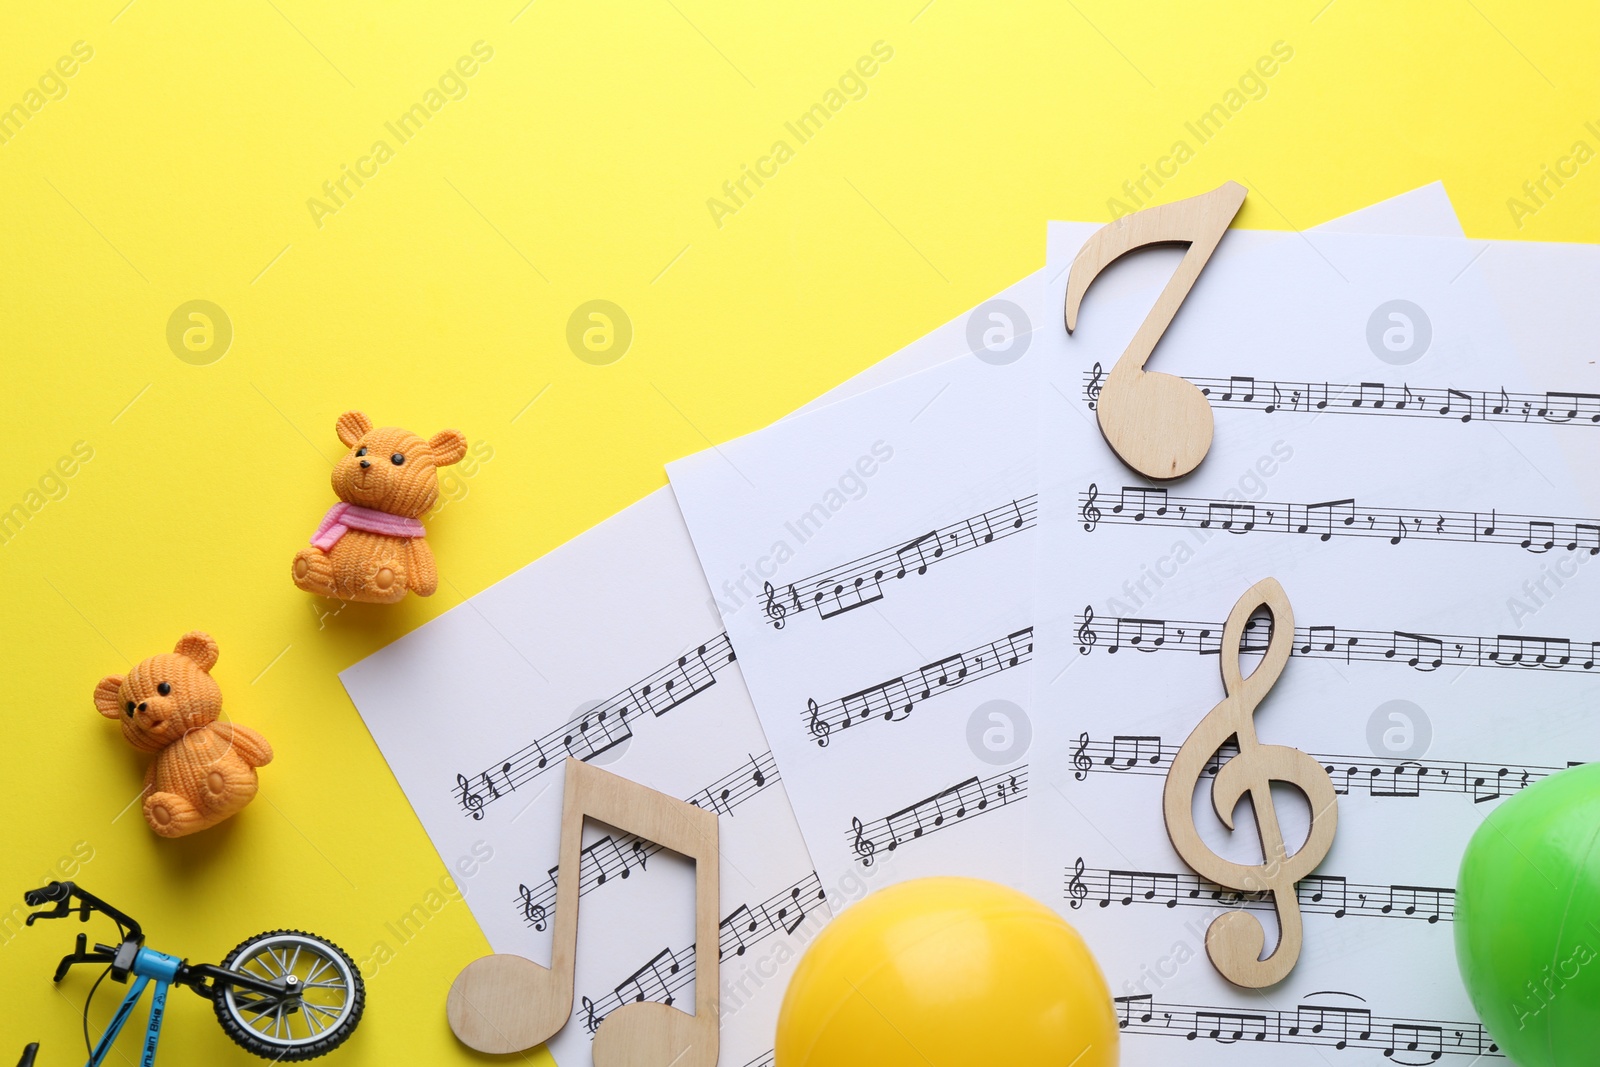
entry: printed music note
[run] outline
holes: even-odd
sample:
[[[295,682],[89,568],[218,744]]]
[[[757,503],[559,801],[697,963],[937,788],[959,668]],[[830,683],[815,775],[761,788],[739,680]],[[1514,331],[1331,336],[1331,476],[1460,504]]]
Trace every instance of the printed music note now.
[[[1600,422],[1600,394],[1572,392],[1546,392],[1546,405],[1537,412],[1539,416],[1553,422],[1566,422],[1585,414],[1591,422]]]
[[[1148,735],[1135,736],[1131,735],[1118,735],[1113,737],[1110,753],[1105,760],[1106,765],[1114,768],[1131,769],[1142,761],[1155,765],[1160,759],[1160,737]]]
[[[1207,398],[1192,383],[1171,374],[1144,369],[1154,349],[1244,202],[1246,189],[1231,181],[1212,191],[1174,203],[1145,209],[1100,228],[1084,245],[1072,263],[1065,295],[1064,320],[1069,335],[1075,328],[1086,289],[1109,264],[1130,251],[1156,243],[1189,242],[1184,257],[1128,345],[1107,376],[1098,398],[1097,417],[1102,434],[1116,455],[1131,468],[1153,479],[1173,479],[1190,473],[1204,459],[1213,437],[1213,418]]]
[[[586,817],[635,833],[695,861],[696,935],[695,1014],[656,1001],[626,1004],[597,1023],[592,1060],[599,1067],[715,1067],[718,1053],[718,954],[710,948],[719,944],[718,905],[718,828],[716,815],[574,759],[566,760],[552,964],[548,969],[513,954],[483,956],[463,969],[451,987],[447,1003],[447,1018],[459,1041],[484,1053],[522,1052],[549,1039],[567,1022],[573,1008],[583,823]],[[593,1006],[585,997],[586,1025],[594,1023]]]
[[[1115,653],[1125,644],[1140,651],[1147,652],[1156,652],[1166,643],[1166,623],[1162,620],[1154,620],[1130,618],[1118,618],[1116,622],[1113,638],[1107,649],[1107,653]]]
[[[1113,513],[1118,515],[1127,512],[1135,522],[1142,522],[1147,515],[1164,516],[1167,511],[1167,490],[1138,487],[1126,487],[1120,492],[1119,501],[1112,509]]]
[[[1235,375],[1229,377],[1229,386],[1220,399],[1224,401],[1231,401],[1237,393],[1240,397],[1242,403],[1249,404],[1254,400],[1255,392],[1255,378],[1251,376],[1241,376]]]
[[[1256,526],[1255,505],[1251,504],[1222,501],[1207,504],[1207,518],[1199,523],[1202,528],[1208,528],[1214,525],[1225,531],[1237,534],[1247,533]]]
[[[824,582],[811,597],[820,618],[831,618],[883,599],[884,595],[881,584],[881,572],[875,575],[858,575],[846,581]],[[900,577],[905,576],[902,569]]]
[[[1299,533],[1317,532],[1320,540],[1328,541],[1334,532],[1334,523],[1336,519],[1348,526],[1354,522],[1354,499],[1344,499],[1308,505],[1304,508],[1304,522],[1295,529]]]
[[[1422,671],[1436,670],[1443,662],[1443,643],[1438,638],[1398,630],[1393,632],[1393,644],[1386,654],[1403,659],[1408,665]]]
[[[931,554],[931,559],[936,559],[943,554],[943,548],[938,546],[938,531],[931,531],[897,550],[896,555],[900,566],[896,578],[903,578],[911,565],[907,558],[908,553],[915,553],[916,559],[915,568],[918,575],[925,574],[931,560],[924,546],[931,540],[935,546]]]
[[[1084,780],[1093,768],[1093,759],[1087,755],[1087,749],[1090,743],[1088,732],[1081,732],[1078,741],[1078,746],[1073,755],[1074,773],[1075,778],[1080,781]]]
[[[1268,577],[1250,588],[1232,609],[1224,626],[1220,664],[1226,696],[1200,722],[1181,746],[1167,774],[1163,794],[1163,813],[1173,845],[1191,869],[1220,885],[1246,891],[1270,890],[1275,903],[1281,932],[1278,945],[1263,959],[1266,932],[1257,918],[1246,911],[1229,911],[1215,920],[1206,933],[1207,952],[1220,974],[1235,984],[1255,988],[1272,985],[1286,977],[1297,961],[1303,933],[1296,883],[1311,873],[1326,855],[1333,841],[1337,818],[1336,795],[1327,771],[1314,758],[1297,749],[1258,742],[1253,718],[1256,707],[1281,676],[1293,646],[1294,621],[1289,601],[1279,582]],[[1246,866],[1221,858],[1208,847],[1194,826],[1192,804],[1195,790],[1210,760],[1232,739],[1239,752],[1218,768],[1211,790],[1214,807],[1223,824],[1232,831],[1237,804],[1248,793],[1262,842],[1264,863]],[[1305,795],[1311,807],[1311,824],[1305,844],[1293,855],[1287,851],[1270,790],[1274,781],[1293,785]],[[1242,677],[1239,657],[1247,621],[1262,606],[1272,614],[1272,634],[1263,661],[1248,678]]]
[[[1365,403],[1375,408],[1380,408],[1384,407],[1387,389],[1383,383],[1363,382],[1358,384],[1358,397],[1351,402],[1351,407],[1360,407]]]

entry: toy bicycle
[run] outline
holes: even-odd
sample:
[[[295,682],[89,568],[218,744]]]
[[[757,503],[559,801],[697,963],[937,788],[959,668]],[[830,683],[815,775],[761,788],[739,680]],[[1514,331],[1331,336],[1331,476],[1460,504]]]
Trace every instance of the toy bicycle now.
[[[72,966],[83,964],[107,964],[107,974],[120,983],[134,982],[97,1043],[90,1050],[88,1067],[102,1065],[147,986],[155,986],[140,1066],[150,1067],[154,1062],[169,986],[180,985],[211,1001],[221,1027],[235,1043],[253,1054],[273,1060],[296,1061],[318,1057],[341,1045],[356,1028],[364,1008],[364,983],[356,966],[344,951],[329,941],[295,930],[274,930],[244,940],[225,957],[221,965],[196,964],[146,947],[139,923],[71,882],[55,882],[24,894],[25,903],[32,908],[54,907],[28,915],[27,926],[39,919],[55,919],[77,914],[84,923],[96,911],[112,919],[120,929],[117,945],[97,944],[88,952],[86,935],[78,933],[75,952],[62,958],[53,977],[58,984]],[[32,1067],[39,1045],[30,1043],[17,1067]]]

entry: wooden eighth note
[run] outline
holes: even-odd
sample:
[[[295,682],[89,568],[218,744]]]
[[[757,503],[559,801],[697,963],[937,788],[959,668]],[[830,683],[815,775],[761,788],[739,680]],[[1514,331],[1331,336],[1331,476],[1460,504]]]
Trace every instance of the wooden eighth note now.
[[[1252,715],[1281,675],[1293,646],[1294,620],[1287,596],[1278,581],[1268,577],[1251,587],[1231,610],[1222,635],[1220,663],[1226,697],[1197,724],[1174,758],[1164,783],[1163,806],[1168,835],[1183,860],[1203,877],[1225,887],[1246,892],[1272,892],[1282,936],[1271,954],[1261,959],[1266,937],[1260,921],[1246,910],[1230,911],[1217,918],[1207,930],[1206,949],[1215,967],[1226,979],[1241,986],[1261,989],[1284,979],[1297,961],[1303,936],[1296,883],[1317,868],[1333,844],[1337,820],[1336,793],[1327,772],[1313,757],[1296,748],[1258,743]],[[1211,792],[1216,813],[1229,831],[1234,828],[1233,814],[1239,801],[1248,793],[1261,839],[1264,863],[1243,865],[1219,857],[1202,841],[1193,821],[1193,800],[1197,783],[1213,756],[1231,738],[1236,739],[1239,753],[1217,769]],[[1305,845],[1291,855],[1287,853],[1270,789],[1273,781],[1294,785],[1306,796],[1311,808],[1311,826]],[[1247,621],[1262,606],[1272,612],[1271,635],[1263,661],[1247,679],[1241,676],[1240,658]]]
[[[1231,181],[1207,193],[1165,205],[1143,209],[1106,225],[1089,238],[1072,263],[1065,298],[1065,326],[1069,333],[1075,329],[1081,304],[1089,285],[1109,264],[1128,252],[1154,244],[1189,243],[1186,254],[1102,386],[1097,403],[1098,423],[1107,442],[1125,464],[1152,479],[1174,479],[1192,472],[1206,456],[1213,437],[1213,416],[1207,399],[1192,383],[1171,374],[1143,370],[1153,351],[1243,203],[1247,190]]]
[[[573,1009],[583,819],[590,817],[684,855],[695,862],[695,1014],[659,1002],[631,1002],[605,1016],[595,1035],[591,1057],[597,1067],[715,1067],[718,1056],[719,979],[718,822],[715,814],[569,757],[564,764],[565,780],[551,967],[545,968],[514,954],[495,954],[479,958],[460,971],[449,992],[446,1015],[457,1038],[470,1047],[486,1053],[516,1053],[545,1042],[567,1023]]]

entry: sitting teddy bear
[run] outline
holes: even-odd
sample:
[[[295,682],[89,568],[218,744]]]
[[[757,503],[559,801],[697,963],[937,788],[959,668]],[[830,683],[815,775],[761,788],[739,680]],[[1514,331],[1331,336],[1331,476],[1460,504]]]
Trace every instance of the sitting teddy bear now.
[[[231,723],[216,723],[222,703],[220,688],[209,673],[218,658],[218,644],[205,632],[193,631],[180,638],[173,653],[154,656],[134,666],[127,676],[112,675],[101,680],[94,691],[94,703],[102,715],[120,722],[125,739],[138,750],[157,754],[145,774],[144,818],[156,833],[165,837],[180,837],[213,826],[243,809],[258,792],[257,768],[272,761],[272,746],[256,731]]]
[[[335,432],[350,451],[336,463],[330,482],[341,502],[330,509],[312,537],[311,546],[296,553],[291,573],[299,589],[338,599],[391,604],[403,599],[408,589],[422,596],[431,596],[439,585],[436,566],[420,520],[438,497],[437,467],[455,464],[463,458],[468,442],[458,430],[444,430],[425,440],[400,428],[375,428],[364,414],[355,410],[339,416]]]

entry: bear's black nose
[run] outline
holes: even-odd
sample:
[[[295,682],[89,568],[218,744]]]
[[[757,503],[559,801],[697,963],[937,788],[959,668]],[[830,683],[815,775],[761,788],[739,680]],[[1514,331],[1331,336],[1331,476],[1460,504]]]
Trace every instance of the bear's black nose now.
[[[366,468],[370,467],[370,463],[367,459],[363,459],[359,461],[360,468]]]
[[[142,702],[137,705],[138,711],[142,712],[147,710],[147,703]]]

